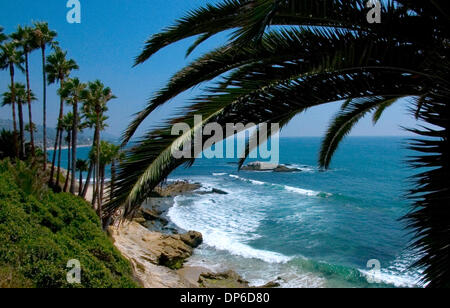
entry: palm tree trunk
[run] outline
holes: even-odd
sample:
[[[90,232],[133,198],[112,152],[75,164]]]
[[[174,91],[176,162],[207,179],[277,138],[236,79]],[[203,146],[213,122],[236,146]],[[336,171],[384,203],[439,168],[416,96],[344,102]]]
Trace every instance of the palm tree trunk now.
[[[89,189],[90,181],[92,176],[94,165],[94,164],[91,160],[89,163],[89,167],[88,174],[86,180],[81,197],[85,198],[87,193],[88,187]],[[94,149],[96,146],[97,139],[96,141],[97,133],[97,127],[95,127],[94,138],[93,143],[91,149]]]
[[[92,162],[89,162],[89,167],[87,177],[85,183],[83,187],[83,189],[80,195],[81,197],[86,198],[87,191],[89,187],[90,183],[90,178],[91,180],[93,170],[93,166]]]
[[[68,188],[69,178],[71,174],[71,134],[70,129],[67,133],[68,149],[68,158],[67,171],[64,188],[63,191],[66,192],[67,192]],[[73,175],[73,172],[72,173]]]
[[[116,170],[115,159],[113,159],[111,163],[111,174],[110,191],[110,201],[112,200],[114,189],[116,174]]]
[[[83,174],[82,176],[82,172],[84,171],[80,170],[79,173],[79,188],[78,195],[80,196],[82,192]]]
[[[61,167],[61,150],[62,142],[63,130],[60,124],[62,122],[64,115],[64,100],[61,95],[59,102],[59,118],[58,122],[59,140],[58,159],[58,170],[56,176],[57,179],[59,179],[59,174]],[[64,86],[64,78],[60,78],[60,88],[61,90]],[[56,181],[57,185],[60,182]]]
[[[92,203],[94,209],[95,209],[97,197],[97,173],[96,175],[97,168],[94,162],[94,170],[93,185],[92,190],[93,188]]]
[[[29,69],[28,52],[25,53],[26,68],[26,72],[27,92],[28,112],[29,119],[30,133],[31,154],[34,160],[35,156],[35,151],[34,136],[33,123],[32,118],[31,97],[31,91],[29,73]],[[45,165],[45,161],[44,159],[44,163]]]
[[[56,179],[56,185],[59,185],[60,174],[61,164],[61,158],[62,144],[63,134],[61,130],[60,132],[59,137],[59,141],[58,158],[57,172]]]
[[[18,144],[17,127],[16,119],[15,102],[16,95],[15,95],[14,74],[14,65],[10,63],[10,69],[11,89],[11,97],[12,103],[11,101],[12,106],[13,118],[13,135],[16,157],[19,157],[19,148]]]
[[[101,168],[101,174],[100,193],[98,199],[98,206],[97,211],[98,215],[102,220],[102,204],[104,193],[105,174],[105,165],[102,165]]]
[[[72,135],[72,170],[76,170],[77,150],[77,142],[78,120],[78,106],[76,98],[73,103],[73,116],[74,116],[73,120]],[[70,191],[73,194],[75,194],[75,187],[76,179],[75,172],[72,172]]]
[[[43,145],[44,157],[43,170],[46,170],[47,164],[47,139],[46,118],[46,79],[45,62],[46,64],[45,55],[45,44],[41,46],[42,56],[42,61],[43,81]],[[56,152],[56,148],[55,146],[55,150]],[[53,175],[53,170],[52,173]],[[52,177],[51,180],[53,179]]]
[[[18,150],[17,143],[17,129],[16,116],[15,103],[12,103],[12,109],[13,127],[13,137],[15,149],[15,152],[18,158],[17,148]]]
[[[17,101],[18,108],[19,124],[19,137],[20,151],[20,155],[21,159],[24,159],[25,157],[25,137],[24,128],[23,109],[22,103],[21,101]]]
[[[57,130],[55,140],[53,153],[52,164],[50,175],[50,186],[53,186],[54,182],[54,174],[56,161],[56,157],[58,145],[59,136],[60,132],[58,128]]]
[[[58,119],[57,130],[54,148],[53,154],[52,163],[51,173],[50,180],[53,181],[54,169],[55,171],[56,156],[58,147],[58,143],[61,139],[62,133],[62,131],[59,125],[63,118],[63,115],[64,101],[62,97],[60,97],[60,111]],[[64,85],[64,78],[60,78],[60,89],[62,89]]]

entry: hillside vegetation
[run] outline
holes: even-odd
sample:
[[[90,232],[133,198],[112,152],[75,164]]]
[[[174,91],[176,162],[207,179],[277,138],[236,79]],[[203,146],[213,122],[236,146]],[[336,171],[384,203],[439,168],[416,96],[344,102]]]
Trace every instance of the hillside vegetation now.
[[[14,165],[8,160],[0,161],[0,288],[7,287],[21,287],[56,288],[67,287],[84,288],[139,287],[132,277],[132,272],[129,262],[116,250],[111,241],[103,231],[98,217],[89,204],[80,198],[67,193],[56,194],[49,190],[40,178],[38,173],[23,162],[18,162]],[[78,259],[81,264],[81,284],[69,284],[66,279],[67,271],[67,262],[72,259]]]

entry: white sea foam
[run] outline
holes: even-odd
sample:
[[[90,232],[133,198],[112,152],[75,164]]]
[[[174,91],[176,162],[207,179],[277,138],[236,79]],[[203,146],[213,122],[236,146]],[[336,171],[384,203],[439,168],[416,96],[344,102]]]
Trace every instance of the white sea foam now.
[[[323,193],[311,190],[304,189],[296,187],[289,186],[287,185],[273,184],[255,180],[244,178],[236,175],[230,174],[229,176],[232,178],[236,179],[256,185],[269,185],[277,187],[281,187],[287,191],[290,192],[306,196],[315,197],[320,196],[330,197],[332,194],[327,193]]]
[[[247,244],[248,241],[255,240],[261,236],[256,233],[261,221],[266,217],[260,207],[256,206],[250,197],[246,196],[244,191],[233,194],[217,196],[213,198],[209,196],[179,196],[175,198],[174,206],[170,208],[168,215],[172,222],[184,230],[194,230],[202,232],[205,244],[216,249],[226,251],[233,255],[248,258],[259,259],[269,263],[283,263],[289,261],[291,258],[276,252],[264,250],[256,249]]]
[[[362,274],[369,278],[377,280],[381,282],[393,285],[397,287],[406,287],[411,288],[419,286],[419,283],[422,277],[422,273],[414,270],[410,270],[410,266],[416,262],[417,258],[414,253],[410,252],[404,252],[391,263],[388,268],[383,268],[379,271],[375,272],[364,270],[359,270]]]
[[[290,192],[291,192],[307,196],[317,196],[321,193],[315,191],[303,189],[301,188],[293,187],[285,185],[284,188],[286,190]]]
[[[216,176],[224,176],[228,174],[226,173],[214,173],[211,175]]]
[[[269,184],[261,181],[260,181],[249,179],[241,177],[234,175],[230,175],[230,177],[241,180],[242,181],[243,181],[256,185],[264,185]]]
[[[302,165],[296,164],[292,164],[288,166],[293,168],[300,169],[300,170],[305,173],[312,173],[317,172],[318,168],[316,167]]]

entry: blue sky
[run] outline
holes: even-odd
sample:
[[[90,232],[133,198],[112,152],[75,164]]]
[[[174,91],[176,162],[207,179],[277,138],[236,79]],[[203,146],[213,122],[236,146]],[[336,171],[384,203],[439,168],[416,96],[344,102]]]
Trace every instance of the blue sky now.
[[[51,28],[58,32],[58,40],[62,48],[68,51],[68,56],[76,60],[81,69],[72,74],[86,82],[99,79],[112,89],[118,98],[110,103],[108,133],[119,136],[126,127],[133,115],[144,107],[147,99],[167,82],[171,75],[205,51],[220,44],[224,40],[223,36],[213,38],[207,42],[187,59],[184,58],[186,48],[192,40],[186,40],[162,50],[145,64],[132,68],[134,57],[139,54],[146,39],[151,35],[170,25],[177,18],[181,17],[189,10],[211,1],[203,0],[135,0],[131,1],[119,0],[81,0],[81,24],[69,24],[66,20],[67,11],[66,0],[16,0],[0,2],[0,26],[4,26],[6,34],[16,30],[17,25],[31,25],[31,21],[48,21]],[[417,124],[406,111],[407,102],[399,102],[389,110],[375,128],[369,118],[362,121],[351,134],[357,136],[395,136],[407,134],[399,126],[411,127]],[[296,117],[282,132],[282,136],[322,136],[332,115],[338,110],[338,104],[329,104],[311,110]],[[161,123],[196,94],[201,93],[201,88],[185,92],[149,117],[138,133],[140,134],[153,125]],[[42,88],[40,52],[36,51],[31,55],[31,86],[38,98],[42,98]],[[55,86],[49,86],[48,91],[48,124],[55,127],[59,104]],[[33,114],[35,123],[42,123],[42,105],[40,101],[34,104]],[[6,91],[9,80],[8,71],[0,71],[0,93]],[[0,119],[11,119],[10,108],[0,108]],[[25,78],[20,72],[15,80],[24,82]]]

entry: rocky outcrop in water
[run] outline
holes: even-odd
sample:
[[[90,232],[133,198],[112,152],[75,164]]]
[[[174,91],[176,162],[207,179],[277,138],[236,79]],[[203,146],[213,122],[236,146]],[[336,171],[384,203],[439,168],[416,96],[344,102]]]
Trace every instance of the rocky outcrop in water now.
[[[191,192],[192,192],[202,187],[201,184],[197,183],[191,183],[187,181],[177,181],[164,186],[155,188],[155,192],[161,196],[162,197],[173,197]]]
[[[252,162],[241,168],[241,170],[246,171],[266,171],[281,172],[279,173],[286,172],[284,173],[293,172],[301,172],[301,170],[297,168],[292,168],[288,167],[285,165],[272,164],[263,162]]]

